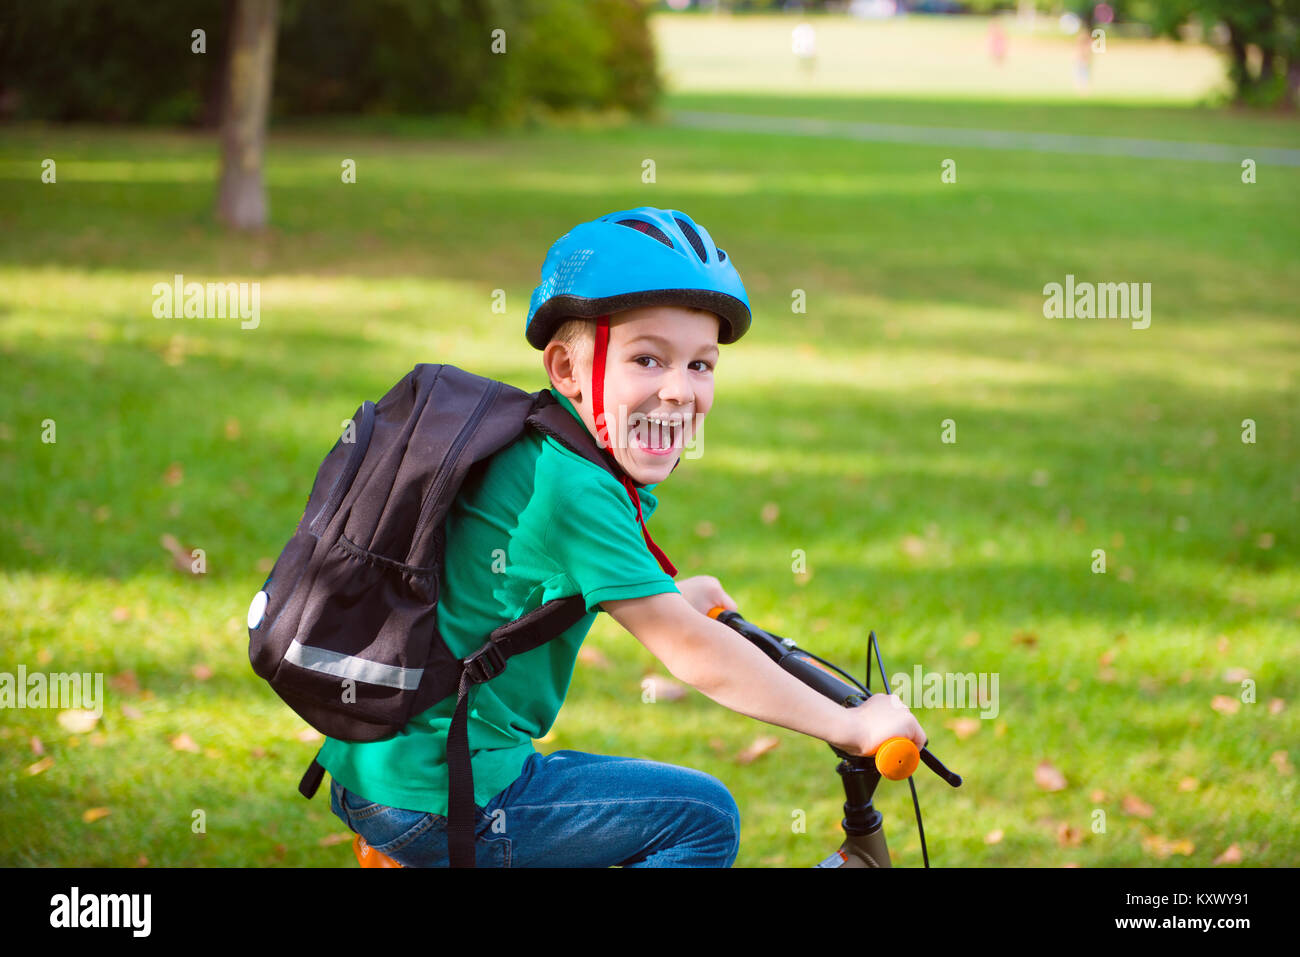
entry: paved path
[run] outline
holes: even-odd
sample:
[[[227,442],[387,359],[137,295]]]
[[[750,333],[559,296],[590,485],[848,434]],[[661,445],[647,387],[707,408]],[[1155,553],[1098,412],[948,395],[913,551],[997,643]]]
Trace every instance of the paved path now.
[[[1083,154],[1228,163],[1239,167],[1243,159],[1250,158],[1260,165],[1300,167],[1300,149],[1237,146],[1211,143],[943,127],[912,126],[789,117],[691,111],[673,111],[672,125],[710,130],[827,137],[880,142],[1018,150],[1052,153]]]

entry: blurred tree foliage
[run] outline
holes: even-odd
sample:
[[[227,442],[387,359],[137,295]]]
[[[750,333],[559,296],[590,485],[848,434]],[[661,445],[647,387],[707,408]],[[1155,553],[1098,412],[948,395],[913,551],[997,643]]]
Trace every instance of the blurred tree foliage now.
[[[519,116],[534,107],[649,110],[661,89],[647,18],[648,2],[637,0],[283,0],[274,71],[273,115],[462,113],[493,120]],[[7,3],[0,7],[0,115],[47,119],[214,125],[218,117],[231,7],[229,0],[193,0],[181,5],[150,0],[43,0],[37,3]],[[204,30],[205,53],[194,52],[196,30]]]

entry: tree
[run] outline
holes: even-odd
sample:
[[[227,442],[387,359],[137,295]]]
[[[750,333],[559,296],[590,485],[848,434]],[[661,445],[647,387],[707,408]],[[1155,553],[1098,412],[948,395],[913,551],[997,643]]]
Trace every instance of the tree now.
[[[218,220],[233,228],[247,230],[262,228],[266,222],[267,207],[262,174],[262,164],[271,92],[278,13],[277,0],[234,0],[226,72],[226,86],[221,119],[222,162],[216,212]]]
[[[1300,0],[1150,0],[1133,5],[1134,11],[1156,31],[1180,40],[1182,27],[1190,20],[1198,22],[1206,33],[1220,25],[1226,37],[1226,50],[1229,57],[1228,74],[1236,102],[1272,102],[1280,99],[1294,109],[1300,97]],[[1251,69],[1251,47],[1258,51],[1259,70]]]

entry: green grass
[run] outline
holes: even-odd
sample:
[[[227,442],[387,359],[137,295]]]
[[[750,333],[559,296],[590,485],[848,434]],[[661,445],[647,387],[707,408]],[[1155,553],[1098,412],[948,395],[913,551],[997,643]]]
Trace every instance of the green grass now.
[[[939,865],[1207,865],[1234,843],[1248,866],[1295,863],[1300,609],[1296,303],[1300,170],[1263,168],[1250,186],[1233,166],[720,134],[642,125],[488,133],[407,124],[388,133],[372,125],[303,126],[273,137],[268,169],[273,229],[256,239],[223,235],[210,226],[215,146],[202,136],[95,129],[10,128],[0,145],[0,670],[91,671],[119,677],[94,732],[73,735],[48,711],[0,711],[0,865],[344,865],[352,859],[324,797],[306,804],[294,787],[315,746],[297,737],[305,727],[249,670],[243,612],[289,534],[340,421],[421,361],[449,362],[535,390],[545,384],[538,357],[520,333],[545,248],[573,223],[642,203],[684,209],[705,225],[738,265],[755,306],[752,333],[723,353],[703,454],[664,483],[652,533],[685,574],[716,574],[749,617],[861,672],[868,628],[877,630],[889,671],[997,672],[1000,713],[962,741],[947,724],[976,710],[917,710],[939,756],[967,782],[953,791],[923,770],[917,778],[931,855]],[[581,666],[546,749],[571,748],[683,763],[719,776],[742,807],[741,866],[813,864],[835,848],[842,796],[830,751],[816,740],[776,728],[779,749],[744,767],[732,757],[767,728],[692,694],[684,701],[641,704],[640,678],[657,663],[604,615],[588,637],[610,667]],[[1294,146],[1295,130],[1272,119],[1156,108],[1061,104],[1032,116],[989,102],[975,125],[1147,135]],[[1042,287],[1070,273],[1082,280],[1152,282],[1151,328],[1133,331],[1125,320],[1045,320]],[[262,322],[153,319],[151,286],[180,272],[190,281],[260,281]],[[899,862],[921,863],[907,788],[888,784],[877,796]],[[710,108],[799,114],[809,103],[713,97]],[[206,550],[206,575],[180,574],[159,538]],[[889,101],[844,100],[834,108],[901,122]],[[1255,682],[1256,701],[1223,715],[1210,702],[1242,693],[1238,669]],[[1065,791],[1041,791],[1033,769],[1047,759],[1067,777]],[[1156,838],[1191,841],[1192,853],[1158,857]],[[918,124],[965,110],[933,98]],[[1154,807],[1148,819],[1123,813],[1126,794]],[[39,183],[41,158],[58,160],[58,183]],[[34,736],[54,764],[32,776]],[[342,159],[357,160],[358,183],[339,184]],[[940,183],[940,162],[955,157],[959,182]],[[810,575],[791,574],[794,550],[805,551]],[[641,183],[642,159],[656,160],[656,184]],[[42,420],[56,420],[57,443],[41,443]],[[492,290],[506,290],[507,314],[492,313]],[[1107,574],[1090,573],[1096,548],[1106,549]],[[1245,418],[1256,420],[1258,442],[1240,441]],[[940,442],[944,419],[956,421],[957,443]],[[1077,845],[1059,843],[1061,823],[1080,832]],[[794,289],[805,290],[807,313],[790,311]],[[170,746],[184,732],[199,753]]]

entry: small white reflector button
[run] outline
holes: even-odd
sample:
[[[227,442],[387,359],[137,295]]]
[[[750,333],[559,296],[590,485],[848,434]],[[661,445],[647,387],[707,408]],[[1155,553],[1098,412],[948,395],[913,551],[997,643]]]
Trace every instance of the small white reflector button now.
[[[260,625],[266,609],[268,601],[268,594],[264,591],[259,591],[254,597],[249,607],[247,621],[249,629],[255,629]]]

